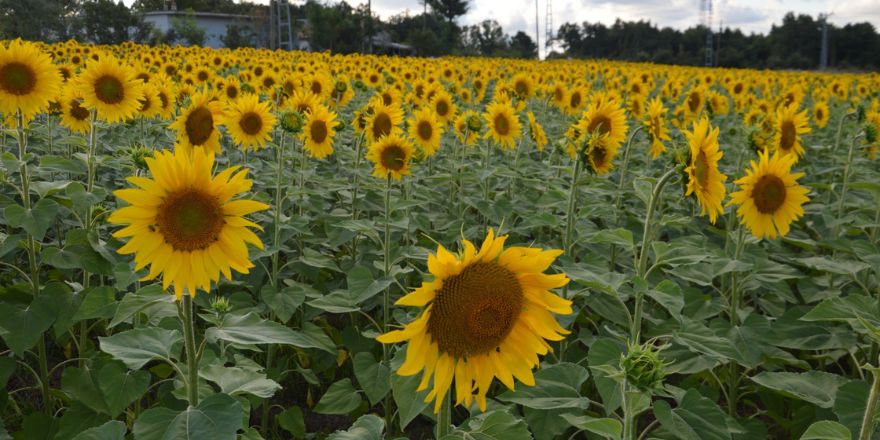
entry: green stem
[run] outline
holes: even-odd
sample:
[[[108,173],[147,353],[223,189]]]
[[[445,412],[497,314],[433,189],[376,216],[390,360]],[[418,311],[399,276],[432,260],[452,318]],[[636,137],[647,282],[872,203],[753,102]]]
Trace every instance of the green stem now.
[[[617,216],[615,220],[616,225],[619,225],[620,221],[620,209],[622,201],[623,188],[626,181],[626,173],[629,160],[630,150],[631,145],[636,135],[645,128],[642,124],[632,132],[625,147],[623,161],[621,165],[620,173],[615,204],[615,212]],[[614,271],[616,264],[617,248],[616,244],[611,246],[610,270]]]
[[[190,407],[197,407],[199,398],[198,391],[198,361],[196,351],[194,328],[192,292],[187,292],[182,299],[182,322],[184,329],[185,346],[188,378],[187,381],[187,392]]]
[[[623,428],[623,434],[621,438],[624,440],[631,440],[635,439],[636,427],[636,419],[634,413],[633,415],[629,404],[627,401],[627,393],[628,383],[625,379],[621,386],[621,405],[624,413]]]
[[[860,134],[855,136],[854,136],[849,149],[847,159],[843,173],[843,179],[841,193],[840,197],[838,201],[836,220],[833,235],[834,239],[838,237],[840,226],[840,219],[843,215],[845,198],[847,193],[854,150],[859,139],[863,136]]]
[[[97,110],[92,110],[90,116],[90,124],[87,151],[87,162],[86,193],[91,194],[94,188],[96,171],[95,157],[97,148],[97,130],[96,126]],[[88,321],[84,320],[80,322],[79,341],[79,357],[83,359],[79,363],[81,369],[84,365],[87,357],[85,353],[88,339]],[[90,205],[85,214],[85,223],[83,227],[88,233],[91,229],[92,224],[93,210]],[[84,270],[82,284],[84,293],[90,287],[91,275],[89,271]]]
[[[302,216],[303,214],[303,207],[305,199],[304,188],[304,181],[305,165],[307,160],[307,156],[305,147],[305,143],[304,141],[301,150],[301,157],[299,179],[299,197],[300,201],[298,209],[299,209],[299,215]]]
[[[390,276],[391,268],[390,235],[390,205],[391,177],[390,172],[386,179],[386,184],[384,194],[384,244],[383,248],[384,254],[384,273],[386,277]],[[383,324],[385,333],[390,330],[390,286],[384,290],[383,297]],[[384,416],[387,430],[390,434],[392,427],[393,415],[391,405],[390,393],[384,397]],[[390,367],[390,353],[388,344],[382,344],[383,350],[383,363]]]
[[[566,215],[566,223],[563,246],[563,250],[566,254],[571,251],[575,212],[577,197],[578,182],[581,166],[581,161],[576,158],[572,171]]]
[[[646,273],[649,250],[649,244],[651,240],[652,232],[651,227],[654,214],[661,197],[663,188],[671,178],[679,173],[682,167],[681,165],[677,165],[665,173],[659,180],[655,186],[648,204],[644,225],[642,246],[639,251],[639,258],[637,268],[637,276],[644,279]],[[637,293],[635,299],[635,304],[630,337],[632,343],[638,344],[641,330],[642,313],[644,298],[642,293]]]
[[[859,440],[870,440],[874,431],[875,423],[875,415],[877,402],[880,395],[880,372],[873,372],[873,382],[871,387],[862,421]]]
[[[274,288],[278,287],[277,279],[279,271],[280,247],[280,227],[281,215],[283,211],[282,183],[284,159],[285,135],[282,130],[280,141],[276,153],[276,171],[275,194],[275,205],[273,222],[273,246],[275,251],[272,257],[272,277],[271,282]]]
[[[362,134],[356,139],[356,152],[354,170],[354,177],[352,199],[351,204],[352,216],[352,220],[357,220],[358,216],[358,208],[357,203],[359,191],[360,176],[359,171],[361,159],[361,151],[362,143],[364,139],[364,135]],[[353,264],[356,264],[357,258],[357,251],[358,237],[356,234],[352,239],[352,260]]]
[[[440,440],[445,436],[450,435],[452,431],[451,414],[451,390],[446,393],[447,394],[443,397],[443,401],[441,405],[440,411],[437,416],[436,432],[436,439]]]

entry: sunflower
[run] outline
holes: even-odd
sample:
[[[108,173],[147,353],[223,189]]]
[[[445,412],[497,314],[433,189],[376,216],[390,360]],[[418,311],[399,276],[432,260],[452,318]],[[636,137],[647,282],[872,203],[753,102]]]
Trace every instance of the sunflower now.
[[[480,116],[475,110],[466,110],[458,115],[455,120],[454,124],[456,136],[461,143],[468,146],[472,146],[476,143],[480,136],[479,130],[474,130],[470,127],[475,122],[482,126],[482,121],[480,120]]]
[[[440,147],[440,142],[443,132],[443,128],[440,124],[437,117],[434,113],[431,108],[423,107],[414,113],[408,122],[408,134],[421,148],[424,157],[429,157],[434,155]]]
[[[521,125],[517,116],[509,101],[494,101],[486,107],[486,112],[482,115],[487,124],[488,128],[483,138],[490,138],[497,143],[503,148],[514,149],[516,140],[521,137]]]
[[[535,144],[538,151],[542,151],[548,143],[548,139],[547,138],[543,128],[537,121],[532,111],[527,112],[527,117],[529,125],[529,133],[530,137]]]
[[[486,408],[486,394],[496,376],[508,389],[515,389],[515,379],[528,386],[536,384],[531,370],[539,364],[538,356],[551,350],[546,340],[559,341],[569,332],[558,324],[553,314],[572,314],[571,302],[548,291],[566,285],[569,281],[565,274],[548,275],[543,273],[563,251],[520,247],[503,248],[507,236],[495,237],[491,229],[479,250],[468,240],[463,241],[464,249],[457,254],[450,253],[441,244],[436,253],[428,256],[428,269],[435,278],[397,301],[396,305],[424,307],[420,316],[400,330],[394,330],[377,337],[378,341],[386,344],[409,341],[405,361],[397,371],[398,376],[411,376],[423,371],[419,391],[427,389],[433,376],[433,386],[426,398],[426,402],[434,401],[434,412],[438,412],[454,378],[455,403],[470,406],[474,400],[483,412]]]
[[[304,143],[304,147],[313,158],[322,159],[333,153],[333,140],[336,133],[335,129],[337,114],[321,104],[318,104],[312,111],[307,114],[304,126],[300,136]]]
[[[795,155],[795,161],[805,153],[801,142],[800,135],[810,133],[809,123],[806,110],[797,113],[797,105],[790,105],[784,107],[780,106],[777,110],[775,124],[775,132],[772,144],[776,150],[786,155]]]
[[[625,112],[614,99],[602,98],[604,99],[595,99],[591,102],[578,123],[578,127],[584,135],[601,138],[604,149],[616,151],[625,140],[628,127],[626,120]]]
[[[136,73],[124,63],[108,55],[103,57],[98,61],[91,61],[77,79],[78,86],[83,89],[84,106],[88,108],[95,108],[97,112],[97,117],[109,123],[113,123],[131,118],[136,114],[141,106],[140,100],[143,98],[142,81],[136,78]]]
[[[511,79],[509,87],[518,99],[527,100],[531,97],[535,90],[535,87],[530,76],[525,73],[519,73]]]
[[[816,124],[817,128],[824,128],[827,124],[829,120],[829,113],[830,113],[828,105],[823,101],[814,103],[813,109],[813,118]]]
[[[759,153],[759,162],[751,161],[751,169],[746,170],[747,175],[734,182],[740,187],[740,191],[732,193],[728,206],[734,204],[739,205],[737,212],[742,224],[746,225],[757,239],[768,238],[775,239],[777,235],[784,236],[789,232],[791,223],[804,215],[803,204],[810,200],[806,195],[810,190],[799,185],[797,181],[805,173],[791,173],[791,168],[797,159],[796,155],[782,154],[778,151],[769,158],[769,152],[765,150]]]
[[[668,129],[666,125],[666,115],[667,111],[662,102],[659,98],[653,98],[649,105],[645,125],[651,140],[651,151],[652,159],[655,159],[667,149],[662,141],[671,141]]]
[[[695,120],[702,111],[704,107],[706,99],[705,95],[706,91],[699,87],[693,87],[687,94],[683,104],[684,114],[684,121],[686,122]]]
[[[62,78],[59,70],[53,65],[50,57],[39,49],[37,45],[19,40],[15,40],[5,47],[0,43],[0,113],[11,114],[21,111],[25,118],[29,119],[48,107],[50,100],[57,99],[62,85]]]
[[[312,93],[308,90],[302,89],[294,92],[294,93],[287,102],[288,107],[299,112],[304,115],[310,112],[322,102],[319,96]]]
[[[722,203],[726,193],[724,183],[728,178],[718,170],[718,163],[723,155],[719,148],[718,138],[719,128],[712,128],[707,117],[703,116],[699,122],[694,122],[691,131],[682,131],[689,143],[691,159],[690,165],[685,170],[688,177],[686,196],[695,195],[701,207],[701,215],[708,213],[711,223],[714,224],[718,215],[723,213]]]
[[[175,294],[179,300],[185,290],[193,296],[197,289],[208,291],[212,282],[218,282],[221,274],[228,279],[232,278],[230,269],[246,274],[254,266],[249,259],[247,243],[263,249],[262,241],[248,228],[260,226],[244,218],[247,214],[267,209],[268,205],[252,200],[232,200],[235,195],[248,191],[253,183],[246,177],[247,171],[236,166],[225,170],[212,177],[214,154],[199,148],[187,154],[179,148],[173,153],[163,149],[145,160],[153,178],[132,176],[127,180],[138,187],[114,191],[117,197],[130,204],[113,212],[108,220],[112,223],[126,226],[112,234],[117,238],[129,238],[126,244],[117,251],[121,254],[134,254],[135,271],[150,265],[149,273],[141,280],[151,280],[162,274],[163,289],[173,284]]]
[[[454,103],[451,95],[445,91],[441,90],[433,96],[430,102],[430,105],[433,109],[437,117],[444,125],[454,120],[458,110]]]
[[[139,102],[140,105],[138,111],[140,116],[144,118],[150,119],[160,114],[161,110],[161,104],[158,98],[158,92],[155,86],[152,83],[143,85],[143,95]]]
[[[366,123],[367,128],[365,132],[367,139],[371,142],[376,142],[382,137],[396,133],[399,129],[399,125],[403,122],[404,118],[403,112],[399,106],[394,104],[389,105],[385,105],[383,100],[377,99],[371,100],[372,112],[367,118]]]
[[[388,136],[384,136],[370,145],[367,153],[366,158],[374,163],[374,169],[372,175],[378,178],[386,179],[391,177],[397,180],[401,180],[402,176],[411,174],[411,170],[409,165],[414,153],[414,149],[410,142],[403,136],[397,133]]]
[[[234,142],[238,143],[245,150],[251,148],[255,150],[263,147],[265,143],[271,139],[270,133],[276,122],[276,117],[271,113],[268,101],[260,102],[258,95],[250,94],[242,97],[232,103],[224,116],[223,123]]]
[[[181,148],[190,153],[195,147],[201,147],[214,153],[220,153],[220,134],[218,123],[222,115],[221,103],[212,99],[212,95],[208,92],[200,92],[191,96],[190,105],[182,111],[175,122],[168,127],[177,131],[178,148]]]
[[[83,93],[81,89],[72,84],[68,83],[62,90],[60,102],[62,111],[60,120],[61,124],[68,128],[73,133],[85,134],[89,133],[91,126],[90,118],[91,114],[89,110],[82,105],[83,99],[82,100]]]

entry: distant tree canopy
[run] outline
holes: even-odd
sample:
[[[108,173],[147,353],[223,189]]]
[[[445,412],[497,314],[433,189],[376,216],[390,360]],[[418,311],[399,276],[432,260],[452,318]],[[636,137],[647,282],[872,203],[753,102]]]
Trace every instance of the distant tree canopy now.
[[[295,29],[308,36],[312,50],[329,50],[341,53],[363,52],[369,48],[369,35],[388,35],[392,41],[410,45],[419,56],[459,55],[534,58],[538,52],[536,43],[523,31],[508,36],[497,21],[488,19],[474,25],[458,26],[457,19],[468,12],[471,0],[421,0],[422,11],[414,16],[408,11],[382,21],[377,15],[370,16],[364,4],[355,8],[345,1],[307,0],[305,4],[292,6],[292,17],[307,19],[306,29]],[[205,38],[193,21],[182,19],[166,36],[143,23],[140,13],[170,8],[171,0],[135,0],[129,9],[121,0],[0,0],[0,39],[21,38],[32,40],[61,41],[72,38],[104,44],[113,44],[128,40],[153,43],[197,43]],[[707,29],[701,25],[681,30],[658,26],[648,21],[617,21],[610,25],[599,23],[565,23],[558,28],[553,46],[562,52],[551,52],[551,57],[599,58],[702,66],[705,59]],[[821,22],[808,15],[789,13],[766,34],[746,34],[737,29],[726,28],[714,34],[714,65],[728,67],[812,69],[818,67],[821,48]],[[842,26],[828,25],[829,39],[828,65],[833,68],[873,70],[880,69],[880,35],[872,24],[863,21]],[[177,10],[252,15],[268,19],[268,6],[250,1],[222,0],[176,0]],[[228,47],[264,46],[268,43],[246,27],[231,25],[222,39]]]
[[[565,51],[556,56],[586,57],[696,65],[704,64],[707,28],[700,26],[692,27],[681,31],[670,28],[660,28],[646,21],[617,21],[612,25],[585,22],[581,24],[566,23],[559,27],[556,41]],[[715,65],[726,67],[781,68],[810,69],[818,66],[821,48],[821,22],[808,15],[788,13],[779,25],[773,25],[768,35],[754,34],[747,35],[737,29],[726,28],[714,34]],[[841,68],[880,69],[880,35],[870,22],[845,25],[841,28],[828,23],[829,52],[828,57],[829,66]]]

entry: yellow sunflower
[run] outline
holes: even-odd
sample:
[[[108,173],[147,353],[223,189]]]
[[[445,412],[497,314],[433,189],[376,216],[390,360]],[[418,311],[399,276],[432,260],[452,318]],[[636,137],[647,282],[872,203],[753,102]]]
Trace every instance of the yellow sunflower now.
[[[333,153],[333,140],[335,136],[336,119],[337,114],[321,104],[317,104],[313,110],[306,115],[306,119],[300,136],[304,143],[304,147],[313,158],[322,159]]]
[[[433,109],[437,117],[444,125],[455,119],[458,110],[453,100],[451,95],[444,90],[441,90],[432,97],[430,105]]]
[[[236,195],[248,191],[253,184],[246,176],[248,170],[231,167],[213,176],[214,154],[203,149],[196,149],[189,155],[177,148],[173,154],[165,149],[145,159],[153,178],[132,176],[127,180],[138,187],[114,191],[115,195],[131,205],[115,210],[108,219],[112,223],[126,226],[112,234],[117,238],[129,238],[126,244],[117,251],[121,254],[134,254],[135,270],[140,270],[149,265],[149,273],[141,280],[151,280],[162,274],[163,289],[173,285],[175,294],[179,300],[185,290],[192,296],[198,289],[208,291],[212,282],[218,282],[221,274],[228,279],[232,279],[231,270],[246,274],[254,266],[249,258],[247,244],[263,249],[262,241],[248,228],[260,228],[257,224],[245,219],[245,215],[269,208],[266,204],[251,200],[232,200]]]
[[[263,147],[271,138],[271,131],[275,125],[277,119],[271,111],[267,101],[260,102],[258,95],[250,94],[242,97],[230,104],[230,108],[225,112],[223,124],[234,141],[246,150],[250,148],[256,150]]]
[[[95,108],[99,119],[112,123],[129,119],[135,115],[141,106],[140,100],[143,98],[142,81],[136,78],[136,73],[123,62],[108,55],[102,57],[97,61],[91,61],[77,79],[77,84],[83,91],[84,106],[88,108]]]
[[[538,151],[542,151],[548,143],[548,140],[545,133],[543,128],[537,121],[532,111],[527,112],[527,117],[529,125],[529,131],[530,137],[535,144]]]
[[[89,133],[91,126],[90,118],[91,114],[87,108],[83,107],[82,90],[73,84],[68,83],[63,89],[61,96],[60,103],[62,112],[60,120],[61,124],[69,129],[73,133],[85,134]]]
[[[11,114],[21,111],[25,119],[29,119],[48,107],[50,101],[58,98],[62,84],[62,78],[59,70],[53,65],[50,56],[41,51],[37,45],[19,40],[15,40],[5,47],[0,43],[0,113]]]
[[[767,238],[774,239],[778,236],[784,236],[789,232],[791,223],[804,215],[803,204],[809,201],[807,188],[800,186],[797,180],[805,175],[802,173],[791,173],[791,168],[797,159],[795,155],[780,154],[777,150],[771,158],[768,151],[759,152],[759,162],[751,161],[751,169],[746,170],[747,175],[734,182],[741,187],[739,191],[732,193],[729,205],[738,204],[737,213],[741,223],[746,225],[757,239]]]
[[[688,176],[686,196],[694,194],[701,207],[701,216],[708,213],[711,224],[714,224],[718,215],[723,213],[723,202],[726,192],[724,184],[728,177],[718,170],[718,163],[723,156],[718,144],[719,127],[712,128],[707,117],[703,116],[699,122],[694,122],[691,131],[682,131],[689,143],[691,160],[690,165],[685,170]]]
[[[628,126],[624,109],[620,107],[617,101],[612,99],[596,99],[591,102],[578,123],[578,127],[583,135],[602,138],[603,147],[610,151],[616,151],[625,140]]]
[[[476,143],[480,136],[480,131],[479,129],[482,125],[482,121],[479,114],[473,110],[466,110],[457,116],[454,124],[456,136],[461,143],[467,146],[472,146]],[[476,130],[470,127],[473,125],[479,128]]]
[[[390,176],[396,180],[400,180],[402,176],[411,174],[409,163],[413,156],[414,150],[412,146],[407,139],[397,133],[388,136],[384,136],[370,145],[366,158],[374,163],[374,169],[372,175],[379,178],[386,179]]]
[[[514,149],[516,140],[522,136],[520,121],[509,101],[496,101],[486,106],[486,111],[483,116],[488,128],[483,138],[490,138],[497,143],[503,148],[510,149]]]
[[[177,139],[178,143],[175,148],[180,148],[189,153],[196,147],[201,147],[213,153],[221,153],[219,123],[222,117],[222,111],[221,104],[215,100],[210,92],[199,92],[190,96],[190,105],[182,111],[175,122],[168,127],[177,131]]]
[[[829,120],[830,112],[828,105],[823,101],[814,103],[813,109],[813,118],[816,124],[817,128],[824,128],[827,124]]]
[[[425,402],[434,401],[434,412],[438,412],[444,399],[454,380],[455,403],[470,406],[474,400],[483,412],[486,408],[486,395],[495,377],[510,389],[515,389],[515,379],[528,386],[536,384],[531,370],[539,364],[538,356],[546,354],[551,348],[546,341],[560,341],[569,332],[558,324],[553,314],[572,314],[571,302],[553,294],[549,290],[565,286],[569,281],[565,274],[543,274],[563,251],[521,247],[504,248],[506,236],[495,237],[491,229],[479,250],[468,240],[463,241],[463,250],[456,255],[439,246],[436,254],[428,256],[428,269],[435,278],[397,301],[396,305],[422,307],[424,312],[401,330],[394,330],[379,336],[377,340],[386,344],[408,341],[406,357],[397,374],[408,377],[423,371],[418,391],[427,389],[433,376],[433,384]]]
[[[372,111],[367,118],[366,123],[367,128],[365,132],[367,139],[371,142],[375,142],[382,137],[396,133],[404,119],[404,114],[400,107],[396,104],[386,105],[382,99],[374,99],[371,101]]]
[[[652,159],[655,159],[667,149],[663,142],[671,140],[666,123],[666,115],[667,111],[662,102],[659,98],[653,98],[650,102],[648,109],[645,125],[651,140],[651,153]]]
[[[777,109],[775,133],[772,143],[774,149],[785,155],[795,155],[795,164],[799,158],[805,153],[801,142],[800,135],[810,133],[811,131],[806,110],[797,113],[797,105],[790,105],[785,107],[781,106]]]
[[[440,141],[442,136],[443,128],[439,123],[436,116],[430,107],[423,107],[414,113],[408,122],[408,134],[421,148],[424,157],[429,157],[434,155],[440,147]]]

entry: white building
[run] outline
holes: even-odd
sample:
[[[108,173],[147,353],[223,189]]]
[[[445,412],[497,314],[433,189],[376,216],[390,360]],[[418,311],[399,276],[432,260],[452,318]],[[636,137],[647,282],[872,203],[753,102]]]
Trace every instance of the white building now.
[[[231,14],[204,12],[190,12],[170,10],[164,11],[143,12],[142,16],[145,21],[164,34],[171,30],[175,19],[184,19],[189,13],[195,18],[197,26],[204,30],[206,35],[203,46],[214,48],[224,48],[222,39],[226,34],[228,25],[250,25],[258,37],[261,32],[257,22],[253,16]]]

